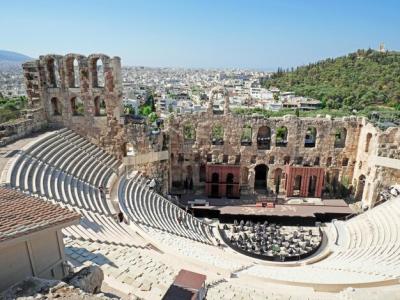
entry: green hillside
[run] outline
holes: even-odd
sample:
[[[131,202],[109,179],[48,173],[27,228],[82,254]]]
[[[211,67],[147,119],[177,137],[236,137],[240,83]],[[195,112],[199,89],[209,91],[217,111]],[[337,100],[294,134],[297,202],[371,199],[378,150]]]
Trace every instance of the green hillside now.
[[[400,110],[400,52],[385,52],[383,53],[369,49],[370,50],[359,50],[346,56],[321,61],[304,66],[299,67],[294,70],[288,71],[279,70],[262,83],[267,87],[277,87],[284,91],[294,91],[297,95],[306,96],[321,100],[325,108],[336,109],[346,108],[351,109],[362,109],[369,106],[390,106]]]

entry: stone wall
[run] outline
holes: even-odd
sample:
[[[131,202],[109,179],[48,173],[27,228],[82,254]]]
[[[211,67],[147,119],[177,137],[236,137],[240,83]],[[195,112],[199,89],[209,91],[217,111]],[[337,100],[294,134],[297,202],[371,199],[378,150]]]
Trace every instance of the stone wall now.
[[[322,166],[339,181],[346,177],[349,181],[353,176],[353,170],[356,163],[356,153],[360,131],[361,118],[351,117],[335,119],[329,117],[309,118],[299,118],[289,115],[278,118],[246,117],[234,115],[228,112],[219,116],[210,110],[204,113],[188,115],[179,115],[169,119],[166,125],[170,140],[171,168],[172,181],[183,181],[192,169],[194,186],[201,189],[204,185],[199,179],[200,167],[208,162],[234,164],[241,165],[241,181],[242,191],[253,191],[255,171],[257,165],[264,164],[268,166],[267,186],[272,189],[274,185],[275,173],[283,173],[285,164],[304,166]],[[224,128],[223,139],[223,145],[213,145],[212,138],[213,127],[220,125]],[[315,147],[306,147],[305,140],[310,128],[315,128],[316,132]],[[269,146],[258,145],[258,131],[269,133]],[[192,126],[195,130],[195,137],[191,140],[185,139],[184,134],[184,126]],[[246,126],[251,129],[251,143],[241,143],[242,134]],[[342,129],[346,132],[343,144],[335,142],[338,130]],[[281,127],[285,127],[288,135],[283,140],[281,134],[277,137]]]
[[[68,54],[64,56],[56,55],[40,56],[39,60],[23,64],[24,73],[29,104],[33,108],[40,108],[44,109],[44,115],[50,126],[65,126],[83,135],[109,152],[120,158],[123,154],[121,146],[125,141],[122,114],[122,93],[121,64],[119,56],[111,58],[103,54],[93,54],[87,57],[76,54]]]

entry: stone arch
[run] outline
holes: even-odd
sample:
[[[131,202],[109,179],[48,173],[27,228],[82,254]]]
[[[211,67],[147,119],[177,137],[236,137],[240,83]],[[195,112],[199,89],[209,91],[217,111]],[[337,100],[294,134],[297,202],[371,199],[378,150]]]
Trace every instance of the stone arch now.
[[[254,189],[267,189],[268,168],[266,164],[260,164],[255,167],[255,172]]]
[[[99,58],[95,60],[95,65],[93,66],[96,73],[93,77],[96,81],[95,81],[93,86],[96,87],[104,87],[105,83],[104,68],[104,64],[102,59],[100,58]]]
[[[51,97],[51,111],[53,116],[58,116],[62,115],[62,112],[61,103],[57,97],[53,97],[52,99]]]
[[[276,129],[276,147],[286,147],[287,145],[287,141],[288,131],[287,127],[283,126],[281,126]]]
[[[317,129],[314,127],[308,127],[305,136],[304,147],[308,148],[312,148],[316,146],[317,134]]]
[[[347,133],[347,129],[343,127],[344,128],[336,129],[335,135],[335,139],[334,146],[336,148],[344,148],[346,143]]]
[[[72,98],[71,98],[70,102],[71,106],[71,111],[73,116],[83,116],[84,114],[84,106],[83,101],[79,98],[81,97],[76,96]]]
[[[104,100],[101,96],[96,96],[94,99],[94,116],[106,116],[106,104]]]
[[[290,164],[290,156],[284,156],[283,160],[283,164],[285,165]]]
[[[65,59],[66,73],[66,77],[68,81],[67,87],[71,88],[76,88],[80,87],[80,62],[81,56],[76,54],[68,54]]]
[[[52,87],[57,88],[55,87],[60,87],[61,85],[60,71],[57,60],[53,57],[48,57],[46,63],[46,68],[49,80],[49,86]]]
[[[365,148],[365,152],[369,152],[370,142],[372,138],[372,134],[370,133],[368,133],[366,139]]]
[[[244,146],[251,146],[252,144],[252,129],[251,125],[247,124],[246,123],[243,127],[242,133],[241,136],[241,145]]]
[[[221,124],[214,124],[211,131],[211,141],[213,145],[223,145],[224,143],[224,130]]]
[[[219,174],[215,172],[213,172],[211,178],[211,196],[214,197],[219,197]]]
[[[257,148],[260,150],[268,150],[270,149],[271,139],[271,131],[269,127],[267,126],[262,126],[258,129],[257,138]]]
[[[80,69],[79,62],[77,58],[74,58],[73,63],[73,71],[74,83],[74,87],[80,87]]]
[[[357,184],[356,194],[355,196],[356,200],[361,201],[363,200],[363,195],[365,187],[366,178],[363,174],[359,176]]]

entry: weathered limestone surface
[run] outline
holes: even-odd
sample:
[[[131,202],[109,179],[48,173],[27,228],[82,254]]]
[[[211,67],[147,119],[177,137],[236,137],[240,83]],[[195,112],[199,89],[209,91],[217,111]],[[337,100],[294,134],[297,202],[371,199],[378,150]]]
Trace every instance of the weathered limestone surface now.
[[[69,284],[75,287],[80,289],[85,292],[93,294],[98,292],[101,290],[101,286],[104,278],[103,272],[100,267],[96,266],[90,266],[82,269],[78,272],[71,278],[68,281]]]
[[[111,297],[100,294],[93,295],[85,292],[78,288],[73,287],[62,281],[42,279],[41,278],[31,277],[11,287],[2,293],[0,295],[0,299],[9,300],[28,300],[32,299],[45,300],[55,299],[68,300],[79,300],[83,299],[87,300],[112,299],[119,299],[116,297]]]

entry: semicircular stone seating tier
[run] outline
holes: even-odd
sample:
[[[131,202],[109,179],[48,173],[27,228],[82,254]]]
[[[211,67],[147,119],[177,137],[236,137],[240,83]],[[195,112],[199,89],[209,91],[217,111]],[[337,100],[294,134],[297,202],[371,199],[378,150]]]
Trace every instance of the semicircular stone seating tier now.
[[[243,274],[252,275],[280,280],[311,283],[328,284],[344,284],[377,282],[400,278],[400,198],[388,200],[388,201],[370,210],[347,221],[336,221],[341,242],[331,246],[332,254],[327,258],[313,264],[292,268],[279,268],[268,266],[256,265],[243,271]]]
[[[115,213],[112,205],[108,203],[105,192],[117,175],[116,171],[121,163],[115,158],[81,136],[68,129],[63,129],[49,135],[30,146],[19,154],[12,167],[9,186],[42,198],[51,200],[96,213],[109,216]]]
[[[142,176],[139,172],[135,172],[135,175],[129,179],[125,176],[120,182],[118,190],[119,203],[121,208],[130,219],[141,227],[146,231],[146,227],[150,227],[162,230],[167,233],[186,238],[203,243],[212,244],[212,236],[210,226],[197,219],[151,189],[146,184],[146,178]]]

